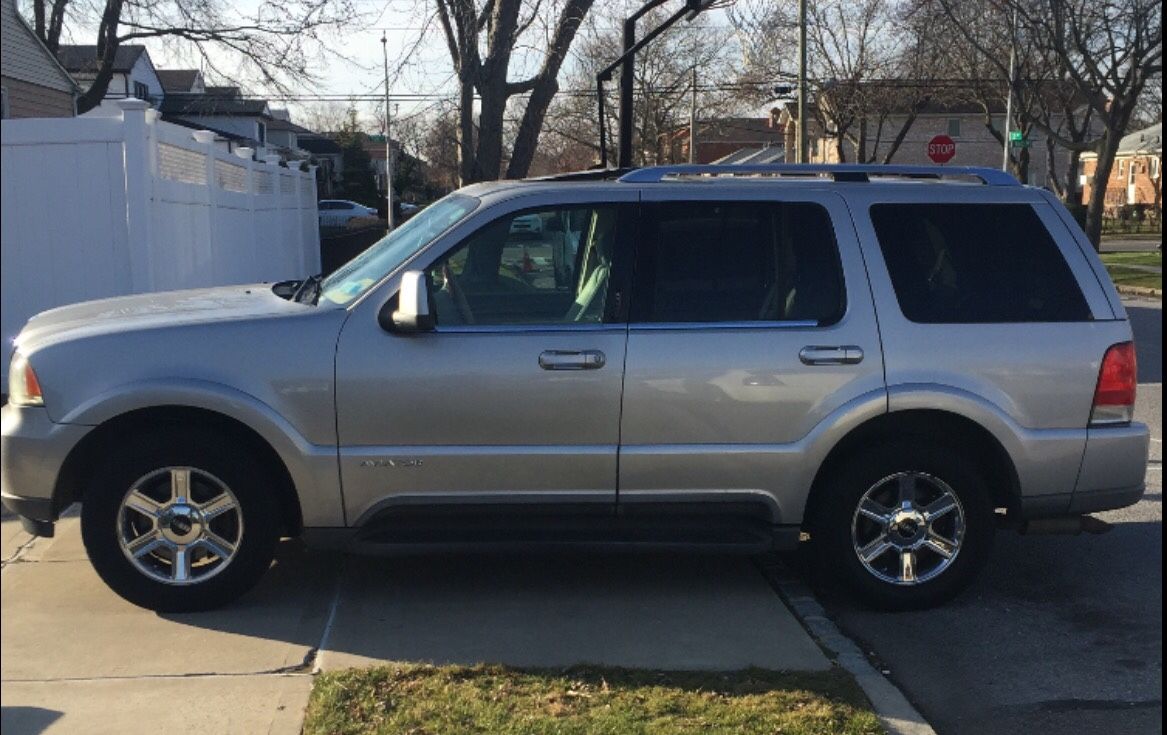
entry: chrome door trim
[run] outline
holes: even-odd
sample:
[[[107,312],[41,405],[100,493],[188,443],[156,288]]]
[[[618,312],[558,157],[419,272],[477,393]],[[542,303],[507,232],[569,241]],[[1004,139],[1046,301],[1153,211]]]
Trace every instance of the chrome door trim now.
[[[610,323],[608,324],[540,324],[518,325],[474,325],[437,327],[429,333],[436,334],[518,334],[541,333],[579,332],[598,333],[618,333],[626,331],[627,327],[622,323]]]
[[[803,321],[772,321],[702,322],[637,322],[629,325],[629,329],[643,331],[681,330],[702,331],[717,330],[721,331],[747,329],[796,329],[819,328],[819,322],[815,320]]]

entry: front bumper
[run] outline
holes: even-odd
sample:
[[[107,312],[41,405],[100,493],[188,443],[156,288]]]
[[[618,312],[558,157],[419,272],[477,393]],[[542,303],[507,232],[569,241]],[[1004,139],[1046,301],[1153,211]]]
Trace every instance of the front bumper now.
[[[61,469],[70,452],[93,427],[52,423],[44,407],[21,407],[8,404],[0,410],[0,499],[5,507],[21,516],[25,529],[37,535],[51,535],[53,523],[68,500],[58,497],[57,490]]]

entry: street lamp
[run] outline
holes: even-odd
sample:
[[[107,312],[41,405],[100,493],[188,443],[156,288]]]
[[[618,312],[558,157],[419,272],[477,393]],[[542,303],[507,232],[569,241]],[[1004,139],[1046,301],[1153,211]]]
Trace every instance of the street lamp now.
[[[597,86],[600,132],[601,166],[607,167],[607,144],[604,120],[603,83],[610,80],[612,73],[618,66],[621,70],[620,90],[618,168],[630,168],[632,164],[633,83],[635,53],[649,43],[683,17],[689,22],[706,10],[731,4],[734,0],[685,0],[684,6],[638,42],[636,38],[635,24],[637,20],[670,0],[648,0],[643,6],[625,20],[623,26],[623,53],[618,59],[597,74]]]
[[[385,99],[385,124],[384,128],[386,152],[386,171],[385,175],[387,210],[387,228],[390,232],[394,229],[396,224],[394,215],[392,182],[393,164],[393,153],[390,134],[392,113],[390,105],[387,45],[387,37],[383,30],[381,41],[383,48]]]

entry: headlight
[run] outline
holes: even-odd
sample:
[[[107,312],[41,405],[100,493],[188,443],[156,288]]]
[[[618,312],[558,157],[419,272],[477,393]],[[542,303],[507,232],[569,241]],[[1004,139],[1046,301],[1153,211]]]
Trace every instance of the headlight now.
[[[43,406],[43,398],[40,385],[35,373],[25,357],[20,352],[15,352],[10,365],[8,393],[8,400],[12,405],[29,406]]]

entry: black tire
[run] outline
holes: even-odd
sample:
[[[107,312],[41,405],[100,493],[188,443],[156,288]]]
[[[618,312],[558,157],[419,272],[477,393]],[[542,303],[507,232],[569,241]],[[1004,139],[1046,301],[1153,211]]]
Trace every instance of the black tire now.
[[[924,437],[884,442],[851,455],[829,471],[816,491],[822,495],[810,524],[812,549],[820,570],[830,579],[836,579],[862,602],[877,609],[902,610],[929,608],[950,600],[968,586],[988,559],[995,531],[995,515],[988,486],[972,461],[958,451],[947,447],[931,445]],[[852,525],[859,503],[867,492],[882,481],[902,473],[922,473],[943,482],[958,498],[964,521],[963,538],[951,561],[932,578],[909,585],[887,581],[866,567],[857,554]],[[923,555],[939,564],[941,557],[926,549]],[[888,554],[897,555],[900,551],[894,547]]]
[[[157,430],[124,437],[119,450],[107,456],[84,487],[81,517],[83,542],[96,572],[113,591],[133,604],[161,612],[191,612],[215,608],[232,601],[252,588],[272,563],[280,534],[280,508],[267,472],[248,450],[246,442],[236,441],[229,435],[209,429],[161,427]],[[237,500],[243,528],[234,554],[219,572],[202,581],[177,587],[147,576],[130,562],[119,543],[118,519],[122,501],[135,482],[153,472],[168,467],[189,467],[212,475],[228,487]]]

